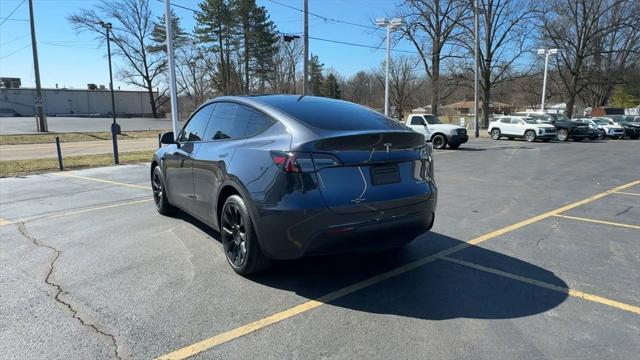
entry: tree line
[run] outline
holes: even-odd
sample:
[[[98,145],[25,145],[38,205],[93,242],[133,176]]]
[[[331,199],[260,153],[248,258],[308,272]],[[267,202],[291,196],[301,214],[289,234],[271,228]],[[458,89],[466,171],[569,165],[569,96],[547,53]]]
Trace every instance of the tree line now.
[[[393,11],[404,19],[402,27],[395,31],[395,41],[407,41],[414,49],[414,55],[394,56],[390,66],[390,102],[399,118],[412,108],[429,104],[434,114],[440,114],[443,103],[473,98],[474,48],[474,13],[479,14],[479,90],[483,123],[488,123],[490,100],[532,106],[539,105],[543,58],[536,56],[536,48],[558,48],[559,54],[550,58],[547,100],[567,103],[567,115],[571,116],[575,106],[603,106],[611,103],[640,101],[640,40],[640,2],[627,0],[477,0],[478,8],[469,0],[405,0]],[[264,7],[258,6],[255,0],[202,0],[194,11],[195,27],[185,30],[176,14],[171,15],[175,48],[177,82],[182,112],[188,112],[206,99],[221,95],[241,95],[275,93],[302,93],[302,42],[296,34],[281,34]],[[101,20],[113,22],[112,36],[115,54],[123,61],[118,77],[129,84],[146,89],[154,116],[166,105],[167,71],[164,16],[154,17],[149,8],[149,0],[103,0],[95,6],[70,15],[69,20],[78,31],[91,31],[101,40],[105,40],[105,30],[98,24]],[[345,99],[376,108],[382,108],[384,88],[384,62],[376,69],[366,69],[346,78],[312,54],[309,63],[309,94]]]

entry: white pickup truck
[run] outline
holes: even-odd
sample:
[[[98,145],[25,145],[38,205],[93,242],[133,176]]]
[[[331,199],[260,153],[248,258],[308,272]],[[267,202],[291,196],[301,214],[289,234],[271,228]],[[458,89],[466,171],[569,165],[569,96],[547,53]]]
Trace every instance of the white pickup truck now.
[[[437,116],[430,114],[410,114],[406,122],[406,126],[410,127],[413,130],[424,135],[426,140],[431,142],[434,149],[444,149],[447,145],[452,149],[457,149],[462,144],[468,142],[468,137],[466,129],[460,126],[442,123]]]
[[[497,118],[489,123],[488,131],[492,139],[498,140],[502,137],[506,137],[509,139],[518,138],[516,137],[524,138],[527,142],[532,142],[538,139],[546,141],[556,138],[557,130],[554,125],[536,122],[536,120],[532,118],[524,116],[503,116],[498,118]]]

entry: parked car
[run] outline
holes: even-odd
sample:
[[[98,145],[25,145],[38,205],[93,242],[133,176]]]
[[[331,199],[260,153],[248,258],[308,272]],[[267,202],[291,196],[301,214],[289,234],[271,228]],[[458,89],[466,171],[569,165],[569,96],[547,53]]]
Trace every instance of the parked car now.
[[[538,139],[545,141],[549,141],[555,138],[557,132],[555,126],[548,124],[539,123],[533,118],[522,116],[502,116],[489,123],[488,130],[492,139],[497,140],[504,136],[510,139],[517,138],[524,138],[527,142],[532,142]]]
[[[608,116],[598,118],[609,120],[616,124],[620,126],[624,129],[624,135],[621,137],[628,137],[632,139],[636,139],[640,138],[640,117],[631,115],[606,115]]]
[[[452,149],[458,149],[460,145],[466,143],[468,140],[468,135],[465,127],[449,124],[443,124],[437,116],[429,114],[410,114],[406,122],[406,125],[413,130],[424,135],[426,140],[431,142],[434,148],[439,149],[444,149],[447,145]]]
[[[425,143],[424,136],[389,118],[365,107],[349,102],[319,97],[284,95],[248,97],[222,97],[206,102],[196,110],[176,137],[170,132],[163,135],[160,142],[167,145],[155,152],[150,170],[154,202],[160,214],[168,214],[178,207],[219,232],[227,261],[236,273],[249,274],[262,270],[274,259],[292,259],[304,256],[340,252],[354,253],[384,250],[405,244],[432,228],[437,199],[437,189],[433,175],[432,147]]]
[[[619,139],[624,137],[624,128],[614,122],[611,118],[603,117],[595,117],[591,119],[598,125],[598,130],[602,132],[605,138]]]
[[[562,114],[535,112],[517,112],[512,115],[532,117],[539,123],[545,123],[554,125],[557,129],[557,139],[561,141],[566,141],[571,138],[575,141],[581,141],[585,139],[594,139],[598,136],[596,132],[590,132],[589,127],[585,124],[581,124],[573,122],[566,115]]]

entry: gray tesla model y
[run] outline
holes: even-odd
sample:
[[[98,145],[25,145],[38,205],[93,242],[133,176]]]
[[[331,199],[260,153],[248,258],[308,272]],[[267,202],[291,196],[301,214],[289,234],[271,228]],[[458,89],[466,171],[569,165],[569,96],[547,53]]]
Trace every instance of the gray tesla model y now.
[[[166,215],[177,207],[218,231],[228,262],[237,273],[247,274],[262,270],[274,259],[291,259],[304,256],[341,252],[354,253],[385,250],[405,244],[432,228],[437,198],[437,190],[433,177],[432,151],[422,135],[387,117],[365,107],[349,102],[318,97],[287,95],[248,97],[220,97],[205,103],[197,109],[177,136],[167,133],[162,136],[163,147],[155,153],[151,166],[151,181],[155,203],[159,212]]]

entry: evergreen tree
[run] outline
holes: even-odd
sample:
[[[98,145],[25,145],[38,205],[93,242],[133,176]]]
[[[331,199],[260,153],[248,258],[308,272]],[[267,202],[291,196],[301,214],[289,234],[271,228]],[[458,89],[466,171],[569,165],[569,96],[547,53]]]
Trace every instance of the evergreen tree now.
[[[309,79],[311,90],[311,95],[322,96],[322,85],[324,81],[324,78],[322,74],[324,64],[320,63],[318,56],[312,54],[309,63],[309,71],[310,81]]]
[[[165,16],[158,16],[154,25],[151,37],[153,44],[149,48],[149,52],[166,52],[166,35]],[[188,34],[185,31],[180,22],[180,18],[176,16],[173,10],[171,10],[171,18],[173,38],[173,45],[174,49],[184,46],[189,42]]]
[[[327,77],[324,81],[321,88],[321,95],[325,97],[337,99],[341,99],[342,95],[337,79],[333,73],[329,73]]]

